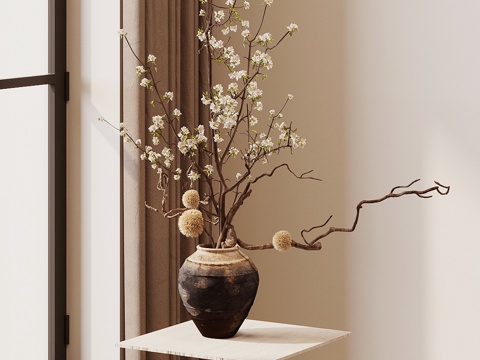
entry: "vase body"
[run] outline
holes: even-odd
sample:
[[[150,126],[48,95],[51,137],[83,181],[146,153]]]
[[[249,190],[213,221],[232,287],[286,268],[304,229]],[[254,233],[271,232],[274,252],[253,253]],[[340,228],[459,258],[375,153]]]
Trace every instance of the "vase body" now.
[[[179,272],[178,285],[180,296],[185,307],[199,331],[203,336],[211,338],[228,338],[234,336],[247,316],[255,298],[259,282],[258,272],[253,262],[236,247],[225,249],[213,249],[199,245],[196,252],[186,259]]]

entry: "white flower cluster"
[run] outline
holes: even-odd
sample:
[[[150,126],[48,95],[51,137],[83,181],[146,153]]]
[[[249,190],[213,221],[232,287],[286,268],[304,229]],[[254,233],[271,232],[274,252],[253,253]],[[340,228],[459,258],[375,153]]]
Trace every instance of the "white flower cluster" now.
[[[154,149],[150,146],[146,146],[144,152],[139,156],[143,160],[148,160],[151,164],[151,168],[156,169],[159,174],[163,173],[162,172],[162,166],[165,166],[168,170],[172,164],[175,157],[171,149],[165,146],[160,153],[152,150]]]
[[[217,23],[222,21],[225,17],[225,14],[223,10],[218,10],[220,11],[214,11],[214,18]]]
[[[235,68],[240,65],[241,61],[241,60],[239,55],[235,53],[235,50],[232,45],[227,48],[224,48],[224,52],[221,59],[223,60],[231,72],[234,68]]]
[[[288,31],[290,36],[291,36],[296,32],[298,31],[298,27],[297,24],[291,23],[288,27],[287,25],[287,29]]]
[[[229,130],[237,125],[238,115],[237,109],[238,103],[233,97],[231,93],[223,94],[224,90],[222,84],[218,84],[213,87],[213,97],[211,100],[208,94],[203,94],[202,99],[202,104],[210,106],[211,119],[209,123],[211,129],[216,130],[223,128]],[[223,141],[217,132],[216,135],[215,142],[219,142]],[[228,88],[234,90],[238,87],[232,85]]]
[[[150,125],[148,129],[152,136],[152,141],[154,145],[159,145],[162,132],[164,128],[164,116],[157,115],[152,117],[152,125]]]
[[[256,81],[251,81],[247,86],[247,97],[253,101],[256,101],[260,99],[263,93],[263,91],[262,90],[258,88],[258,85]]]
[[[259,68],[264,68],[268,70],[270,70],[273,66],[273,62],[271,56],[265,52],[259,51],[261,50],[256,50],[255,54],[251,58],[253,66]]]
[[[259,118],[253,115],[253,111],[263,111],[261,80],[267,77],[263,71],[272,69],[273,65],[271,51],[278,45],[270,32],[259,33],[259,29],[252,31],[250,21],[242,18],[242,11],[250,10],[250,1],[224,0],[225,6],[210,4],[203,7],[199,13],[206,25],[197,30],[197,37],[210,54],[210,59],[226,66],[230,82],[223,85],[219,83],[213,86],[202,95],[201,101],[209,110],[209,139],[205,134],[205,128],[202,124],[193,129],[182,125],[182,112],[173,105],[174,95],[173,91],[166,91],[157,99],[169,113],[153,116],[151,124],[148,129],[154,146],[160,146],[166,135],[162,132],[168,127],[176,128],[177,136],[176,144],[167,144],[160,150],[155,151],[151,146],[142,147],[142,140],[136,140],[135,145],[142,150],[141,159],[150,162],[151,166],[160,174],[167,170],[174,180],[180,180],[183,175],[193,182],[203,177],[211,179],[220,168],[216,168],[214,163],[203,165],[194,164],[201,150],[222,160],[239,157],[245,161],[245,165],[251,166],[258,161],[267,162],[268,157],[286,147],[294,149],[305,146],[306,140],[297,135],[295,130],[281,120],[283,115],[273,110],[263,116],[268,119],[269,132],[261,132],[254,128],[259,122]],[[140,86],[159,93],[153,75],[156,70],[156,55],[148,54],[146,61],[142,64],[135,67],[135,72],[140,78]],[[192,159],[192,166],[183,174],[181,168],[171,169],[175,159],[174,151],[178,150],[183,155]],[[248,52],[238,53],[229,39],[236,34],[242,39],[244,48],[248,48]],[[298,26],[292,23],[286,27],[287,32],[279,42],[283,40],[287,34],[292,35],[298,31]],[[132,141],[124,125],[120,123],[120,133],[127,142]],[[246,136],[248,144],[240,147],[236,136]],[[235,180],[242,182],[251,176],[238,173]],[[273,0],[262,0],[263,5],[267,7],[273,5]],[[120,37],[126,36],[126,31],[119,30]],[[202,5],[210,2],[207,0],[199,0]],[[278,139],[272,134],[278,129]],[[293,96],[289,94],[286,101],[292,100]],[[220,142],[227,148],[219,148]],[[246,70],[244,63],[250,64]],[[152,106],[157,101],[151,100]]]
[[[288,141],[288,145],[292,147],[294,149],[300,148],[304,148],[306,144],[306,139],[301,137],[297,134],[295,130],[292,130],[290,126],[288,126],[283,122],[280,124],[276,123],[274,124],[274,128],[279,130],[280,134],[279,135],[279,139],[283,141]]]
[[[271,34],[267,32],[267,33],[258,36],[255,41],[260,44],[260,45],[265,46],[271,43],[272,43],[272,36]]]
[[[196,152],[201,144],[205,144],[208,140],[204,133],[205,130],[203,125],[199,125],[196,129],[194,134],[191,134],[187,127],[183,126],[180,131],[177,135],[179,140],[177,146],[180,152],[184,155],[193,156]]]

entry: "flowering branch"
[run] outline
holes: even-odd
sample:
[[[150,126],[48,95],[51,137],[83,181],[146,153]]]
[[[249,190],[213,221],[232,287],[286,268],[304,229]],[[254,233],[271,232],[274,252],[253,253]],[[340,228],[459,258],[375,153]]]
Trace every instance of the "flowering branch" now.
[[[293,36],[298,30],[298,25],[291,23],[277,41],[270,32],[262,33],[268,10],[275,0],[261,0],[264,6],[261,18],[255,28],[243,16],[251,8],[248,0],[226,0],[221,4],[206,0],[199,0],[201,7],[199,16],[202,20],[196,34],[200,45],[199,53],[206,52],[209,68],[207,86],[202,90],[201,103],[208,108],[208,122],[189,129],[179,108],[170,111],[175,94],[167,89],[161,89],[157,77],[156,56],[149,54],[145,62],[135,53],[123,29],[120,34],[139,63],[135,70],[140,79],[140,85],[151,92],[153,98],[148,102],[153,106],[159,103],[162,113],[152,117],[152,123],[148,128],[153,145],[143,145],[142,140],[132,138],[122,123],[118,128],[106,121],[111,126],[118,130],[125,141],[133,143],[140,152],[140,159],[146,161],[159,174],[157,189],[162,192],[161,209],[145,204],[147,208],[160,213],[167,218],[178,218],[179,231],[185,236],[195,238],[205,231],[213,246],[218,248],[237,244],[246,249],[256,250],[273,248],[281,251],[291,247],[307,250],[321,250],[320,240],[334,232],[353,232],[357,226],[360,210],[364,204],[378,203],[388,199],[412,194],[422,197],[430,197],[433,191],[445,196],[450,188],[441,184],[424,190],[408,190],[417,180],[406,186],[396,186],[390,193],[379,199],[361,201],[357,206],[357,213],[351,228],[332,227],[308,242],[306,235],[315,230],[325,227],[332,217],[328,218],[324,223],[301,231],[302,243],[294,241],[288,232],[283,230],[276,233],[271,243],[260,245],[248,244],[236,237],[233,222],[239,209],[252,194],[252,185],[263,179],[274,177],[278,170],[286,168],[296,179],[322,181],[310,175],[313,169],[299,174],[295,173],[287,163],[272,166],[269,170],[262,170],[261,166],[272,161],[272,156],[284,151],[292,152],[306,146],[306,140],[298,134],[291,121],[284,119],[283,111],[294,96],[288,93],[279,111],[271,109],[265,114],[262,100],[263,92],[261,85],[274,63],[271,54],[289,36]],[[182,195],[183,207],[167,208],[168,187],[172,181],[184,181],[191,188]],[[226,70],[229,79],[224,83],[214,83],[213,66],[218,64]],[[245,170],[236,174],[233,180],[227,171],[232,168],[226,166],[231,161]],[[244,49],[238,52],[230,43],[235,33],[241,38]],[[174,160],[180,156],[188,159],[185,168],[173,169]],[[200,181],[205,185],[204,201],[200,201],[200,195],[193,189]],[[214,233],[207,232],[204,223],[215,225]]]

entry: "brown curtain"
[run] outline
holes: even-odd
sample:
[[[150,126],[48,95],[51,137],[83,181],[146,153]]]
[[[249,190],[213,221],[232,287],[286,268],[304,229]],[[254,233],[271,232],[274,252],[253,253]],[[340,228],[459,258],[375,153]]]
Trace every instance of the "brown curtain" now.
[[[187,319],[177,291],[177,273],[185,258],[195,250],[195,243],[180,236],[174,220],[166,220],[159,214],[145,208],[145,202],[155,207],[160,207],[160,194],[156,187],[158,176],[146,163],[140,160],[138,151],[127,143],[123,148],[123,234],[122,239],[123,297],[122,336],[126,339],[166,327]],[[130,0],[123,2],[123,27],[135,51],[143,61],[150,53],[157,56],[158,72],[156,76],[162,91],[173,91],[175,95],[170,111],[177,107],[182,111],[182,124],[192,129],[202,122],[200,103],[202,81],[207,75],[206,63],[199,58],[198,43],[195,36],[198,28],[198,0]],[[123,55],[123,121],[134,138],[148,139],[148,127],[151,123],[151,117],[161,110],[148,105],[149,92],[138,85],[140,80],[134,71],[138,63],[124,42]],[[126,360],[147,359],[168,359],[167,355],[154,354],[128,350],[125,354]],[[168,194],[169,202],[179,204],[181,193],[180,184],[171,182]],[[181,160],[177,157],[175,167],[182,167]],[[168,134],[172,140],[175,134]]]

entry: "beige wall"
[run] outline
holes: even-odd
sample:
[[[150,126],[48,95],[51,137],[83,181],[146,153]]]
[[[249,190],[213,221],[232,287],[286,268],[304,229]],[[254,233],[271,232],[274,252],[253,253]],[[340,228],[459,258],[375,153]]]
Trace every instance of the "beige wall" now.
[[[435,179],[453,185],[451,196],[426,200],[415,198],[402,199],[364,208],[359,228],[352,234],[328,237],[321,252],[312,254],[293,249],[285,254],[249,252],[260,270],[260,291],[252,312],[253,318],[349,330],[354,333],[348,339],[304,355],[298,359],[411,360],[475,359],[480,351],[474,336],[480,317],[480,283],[477,279],[480,272],[478,232],[475,226],[478,200],[475,181],[480,173],[478,136],[480,111],[479,28],[477,16],[480,10],[480,3],[473,1],[440,1],[306,0],[296,1],[276,0],[271,9],[271,33],[278,34],[291,20],[300,26],[299,34],[276,52],[274,69],[262,89],[281,97],[291,91],[296,97],[285,113],[307,137],[308,147],[292,159],[298,171],[313,168],[324,181],[319,184],[301,183],[284,173],[256,188],[236,223],[238,235],[253,242],[266,243],[278,229],[289,229],[297,238],[300,229],[322,222],[328,214],[334,214],[333,225],[349,224],[359,199],[380,197],[394,186],[422,177],[421,187],[428,187]]]
[[[286,171],[279,171],[276,176],[253,187],[253,193],[240,211],[235,225],[239,238],[252,243],[265,243],[271,240],[274,233],[279,230],[288,230],[297,241],[302,241],[299,235],[301,230],[322,223],[333,213],[332,224],[343,225],[344,184],[344,62],[343,5],[341,1],[288,1],[276,0],[270,10],[264,30],[271,32],[276,39],[283,35],[287,25],[293,22],[299,24],[300,30],[271,53],[275,64],[266,81],[262,82],[264,110],[267,117],[269,108],[279,109],[287,94],[291,92],[294,96],[284,113],[286,123],[292,120],[300,135],[307,138],[307,147],[297,151],[293,157],[286,153],[278,163],[289,161],[298,174],[315,168],[313,175],[322,178],[322,182],[297,180]],[[249,252],[260,272],[260,289],[250,316],[255,319],[340,329],[345,329],[345,237],[334,235],[324,245],[325,249],[319,252],[307,252],[294,249],[282,254],[275,251]],[[339,342],[298,357],[298,359],[316,359],[323,358],[332,360],[345,358],[345,342]]]

